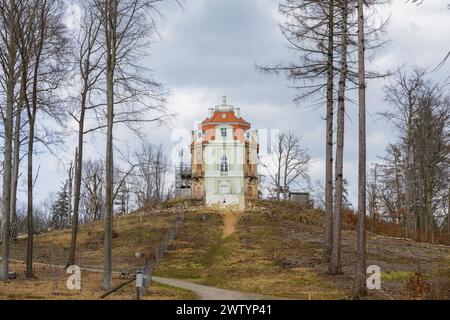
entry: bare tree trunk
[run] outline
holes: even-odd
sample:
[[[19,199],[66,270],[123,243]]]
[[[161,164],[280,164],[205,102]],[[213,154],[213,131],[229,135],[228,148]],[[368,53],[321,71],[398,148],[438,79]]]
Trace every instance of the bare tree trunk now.
[[[34,65],[33,76],[32,95],[31,108],[27,105],[29,130],[28,139],[27,168],[27,242],[26,265],[26,277],[30,278],[33,277],[33,237],[34,233],[33,226],[33,188],[34,184],[33,173],[33,159],[35,130],[35,124],[38,105],[37,97],[38,87],[38,77],[41,55],[44,43],[44,31],[46,27],[46,11],[42,9],[40,20],[39,31],[40,29],[41,35],[39,41],[36,45],[37,49]]]
[[[345,95],[347,72],[347,32],[348,10],[348,1],[345,0],[340,1],[342,16],[341,45],[341,53],[340,73],[338,93],[337,131],[336,165],[335,172],[335,183],[336,187],[334,212],[333,219],[333,230],[332,247],[329,268],[329,273],[335,275],[342,273],[341,266],[341,224],[343,205],[343,163],[344,141],[345,102]]]
[[[71,161],[68,173],[68,217],[67,222],[68,220],[68,226],[65,227],[70,227],[72,223],[72,201],[73,181],[73,164]],[[76,149],[75,160],[77,156],[77,151]]]
[[[373,197],[374,205],[374,209],[372,213],[372,232],[375,232],[376,227],[377,215],[377,209],[378,211],[377,204],[377,171],[378,165],[376,162],[374,172],[374,193]]]
[[[283,176],[284,174],[283,181],[283,200],[286,201],[288,197],[288,191],[287,191],[289,187],[288,184],[288,171],[289,169],[288,164],[289,158],[289,154],[291,150],[288,148],[287,148],[284,162],[285,160],[283,171]]]
[[[449,187],[448,194],[448,198],[447,215],[447,236],[450,240],[450,189]]]
[[[280,201],[281,187],[281,172],[282,162],[283,142],[284,136],[282,135],[281,134],[278,138],[278,161],[277,166],[278,166],[277,170],[276,183],[277,200]]]
[[[20,55],[22,65],[21,68],[21,83],[19,96],[19,100],[17,105],[15,121],[14,136],[14,140],[13,142],[14,146],[13,150],[12,171],[11,196],[11,209],[12,241],[17,239],[17,207],[17,190],[18,186],[20,157],[21,138],[21,134],[20,134],[22,126],[21,121],[21,116],[23,108],[23,104],[25,103],[26,99],[28,79],[28,61],[27,54],[22,47]]]
[[[80,30],[80,35],[83,39],[79,47],[78,61],[82,84],[82,88],[80,94],[80,114],[78,120],[78,146],[76,150],[74,181],[75,179],[74,194],[74,198],[71,240],[69,250],[69,256],[67,265],[71,265],[75,264],[75,255],[79,218],[81,190],[83,166],[83,153],[85,117],[86,115],[89,93],[99,77],[98,73],[93,75],[94,70],[100,72],[98,67],[101,57],[97,57],[93,59],[96,49],[97,39],[101,25],[100,23],[96,21],[97,7],[88,5],[85,8],[83,24],[83,29]],[[90,205],[91,209],[94,206]]]
[[[33,115],[29,117],[29,129],[27,163],[27,227],[27,241],[26,264],[26,277],[29,278],[33,277],[33,237],[34,233],[33,228],[33,149],[35,129],[35,120],[34,122],[35,111]]]
[[[411,135],[412,129],[412,121],[413,107],[411,103],[409,103],[408,116],[407,126],[406,131],[407,131],[406,144],[406,151],[404,167],[405,181],[405,200],[406,214],[408,218],[411,216],[411,207],[413,210],[413,216],[412,218],[414,222],[414,231],[417,232],[416,227],[417,223],[416,218],[417,209],[415,205],[411,206],[411,203],[414,202],[415,204],[415,200],[411,199],[412,195],[412,186],[411,169],[412,171],[411,164],[411,145],[412,139]]]
[[[33,226],[33,188],[34,184],[33,173],[33,155],[34,149],[35,127],[35,123],[38,105],[37,97],[38,87],[38,77],[41,55],[44,43],[44,37],[43,33],[46,27],[46,12],[42,10],[40,21],[40,32],[42,32],[41,36],[37,45],[37,50],[33,73],[32,97],[31,108],[27,105],[29,130],[28,139],[27,168],[27,244],[26,269],[26,277],[33,277],[33,237],[34,233]]]
[[[107,85],[107,138],[106,161],[106,200],[105,223],[104,259],[104,268],[103,289],[107,291],[110,287],[112,267],[112,239],[113,217],[113,177],[114,173],[113,156],[113,129],[114,107],[114,77],[116,53],[116,40],[117,12],[117,1],[110,0],[106,2],[106,11],[108,14],[108,19],[106,27],[107,47],[106,77]]]
[[[7,63],[6,88],[6,112],[4,116],[4,134],[3,165],[3,189],[2,193],[3,201],[3,230],[2,253],[2,267],[0,275],[0,280],[7,280],[9,273],[9,262],[10,214],[11,204],[12,150],[13,128],[13,113],[15,78],[16,53],[17,49],[15,35],[16,4],[14,0],[10,0],[8,11],[7,29],[10,37],[8,43],[5,44],[7,48]]]
[[[333,94],[334,66],[333,67],[334,41],[334,0],[329,1],[328,21],[328,25],[327,72],[327,105],[326,128],[326,171],[325,178],[326,182],[325,189],[325,230],[324,247],[323,258],[325,262],[329,262],[330,258],[332,243],[332,234],[333,196],[333,120],[334,114],[333,105],[334,107]]]
[[[366,121],[365,90],[366,86],[365,79],[365,60],[364,15],[363,0],[357,0],[358,26],[358,60],[359,82],[359,142],[358,188],[358,228],[357,247],[356,270],[353,294],[359,296],[367,293],[366,280],[366,230],[365,226],[366,212]]]
[[[69,250],[69,257],[67,265],[68,266],[75,264],[75,256],[77,236],[78,229],[79,215],[79,210],[81,190],[82,168],[83,141],[84,120],[85,114],[85,108],[82,107],[79,122],[78,147],[76,153],[75,176],[74,204],[71,231],[71,240]],[[82,97],[82,101],[86,101]]]
[[[75,178],[74,201],[74,205],[72,218],[71,229],[71,240],[69,248],[69,256],[67,266],[74,265],[75,263],[75,259],[76,241],[78,228],[79,214],[79,201],[81,186],[81,170],[79,166],[80,155],[77,147],[76,149],[75,156],[75,168],[74,172]],[[79,143],[80,146],[80,140]]]
[[[21,123],[22,99],[18,99],[20,100],[17,107],[16,112],[15,124],[14,133],[12,167],[12,172],[11,195],[11,217],[10,219],[12,228],[11,231],[11,238],[14,242],[17,238],[17,213],[16,209],[17,203],[17,191],[19,175],[20,151],[21,141],[20,137]]]

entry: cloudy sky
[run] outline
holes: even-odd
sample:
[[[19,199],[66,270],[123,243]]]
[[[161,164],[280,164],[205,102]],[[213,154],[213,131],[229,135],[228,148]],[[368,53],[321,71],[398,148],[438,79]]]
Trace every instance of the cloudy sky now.
[[[149,58],[145,60],[146,65],[154,70],[155,78],[162,82],[171,92],[168,105],[169,110],[177,115],[169,128],[158,128],[150,126],[145,130],[150,141],[165,144],[169,153],[179,141],[174,141],[174,134],[183,130],[192,130],[196,121],[201,121],[208,113],[208,108],[220,103],[221,96],[226,95],[229,103],[241,108],[241,115],[257,129],[278,130],[294,130],[299,134],[313,161],[310,174],[312,182],[324,179],[324,151],[325,131],[324,110],[309,107],[311,100],[295,105],[292,100],[296,92],[289,88],[290,84],[283,75],[264,75],[255,69],[255,64],[274,64],[280,62],[292,61],[293,57],[277,26],[282,18],[277,12],[278,1],[270,0],[186,0],[183,10],[173,1],[164,1],[160,8],[165,16],[159,27],[161,37],[153,46]],[[447,0],[430,0],[418,7],[404,0],[393,0],[393,4],[380,8],[380,14],[384,16],[392,15],[385,36],[391,42],[376,54],[376,58],[368,62],[370,68],[394,69],[401,66],[407,70],[417,66],[433,69],[450,49],[450,12],[447,8]],[[396,133],[386,120],[378,118],[377,113],[390,107],[383,101],[383,87],[387,80],[375,80],[368,83],[367,103],[368,107],[368,163],[375,161],[382,154],[387,144],[396,140]],[[67,154],[61,154],[61,161],[55,159],[49,160],[48,154],[39,155],[41,166],[36,188],[37,199],[44,199],[48,193],[57,189],[63,179],[72,148],[70,138],[66,146]],[[356,204],[357,162],[357,111],[355,105],[348,103],[345,136],[345,153],[344,174],[350,184],[350,199]],[[87,143],[90,157],[103,156],[104,146],[102,138],[89,138]],[[122,148],[133,148],[136,140],[127,135],[120,135],[115,143]],[[441,82],[450,74],[450,62],[442,68],[428,77]]]

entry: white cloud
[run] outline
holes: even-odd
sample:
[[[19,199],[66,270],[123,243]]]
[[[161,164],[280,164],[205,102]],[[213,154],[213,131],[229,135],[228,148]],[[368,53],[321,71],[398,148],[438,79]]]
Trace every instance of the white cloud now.
[[[169,128],[150,126],[144,128],[149,140],[155,143],[162,142],[169,150],[176,144],[171,141],[172,130],[179,128],[191,130],[195,122],[203,120],[208,114],[208,108],[218,104],[222,95],[227,95],[230,103],[241,107],[241,115],[257,129],[270,129],[293,130],[303,137],[303,144],[308,149],[312,159],[311,175],[312,181],[324,178],[325,130],[324,109],[316,110],[307,107],[311,102],[304,102],[297,106],[292,103],[295,91],[286,87],[291,84],[282,76],[266,76],[255,69],[255,64],[271,64],[292,59],[292,53],[286,49],[286,44],[277,26],[280,18],[277,12],[278,1],[262,0],[194,0],[186,2],[184,12],[171,1],[163,2],[164,24],[159,30],[163,39],[151,48],[152,56],[145,60],[148,67],[155,71],[155,78],[163,82],[171,91],[168,108],[177,115]],[[391,21],[387,28],[386,37],[391,40],[390,44],[378,52],[374,60],[368,63],[368,68],[381,69],[395,68],[404,65],[408,69],[415,65],[430,67],[437,65],[449,49],[450,29],[450,13],[444,1],[426,1],[419,7],[403,1],[395,1],[379,11],[386,16],[391,12]],[[375,161],[383,152],[387,143],[396,140],[396,135],[391,125],[384,119],[379,119],[377,113],[390,107],[383,101],[382,87],[385,83],[384,78],[368,82],[367,107],[368,163]],[[350,199],[356,201],[358,138],[357,106],[348,103],[347,108],[344,173],[350,184]],[[64,170],[56,162],[40,156],[41,175],[38,181],[38,197],[54,190],[65,176]],[[103,137],[99,135],[94,139],[87,139],[87,156],[99,157],[104,153]],[[128,148],[136,147],[138,141],[120,130],[116,135],[118,145]],[[74,137],[66,145],[67,155],[61,156],[67,163],[72,157],[75,141]],[[439,80],[448,76],[449,64],[438,72],[429,76],[433,79]]]

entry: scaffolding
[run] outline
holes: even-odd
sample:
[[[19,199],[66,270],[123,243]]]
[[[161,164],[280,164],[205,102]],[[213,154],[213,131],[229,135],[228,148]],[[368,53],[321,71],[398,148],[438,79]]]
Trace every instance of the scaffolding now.
[[[180,164],[175,167],[175,197],[180,198],[190,198],[191,196],[191,186],[192,170],[191,166],[183,163]]]

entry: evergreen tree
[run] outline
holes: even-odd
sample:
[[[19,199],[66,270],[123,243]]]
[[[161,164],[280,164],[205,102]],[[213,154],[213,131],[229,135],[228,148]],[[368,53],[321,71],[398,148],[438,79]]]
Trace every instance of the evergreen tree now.
[[[68,181],[66,180],[63,184],[60,190],[57,194],[56,199],[52,206],[52,224],[55,229],[65,228],[69,226],[69,208],[68,185]]]

